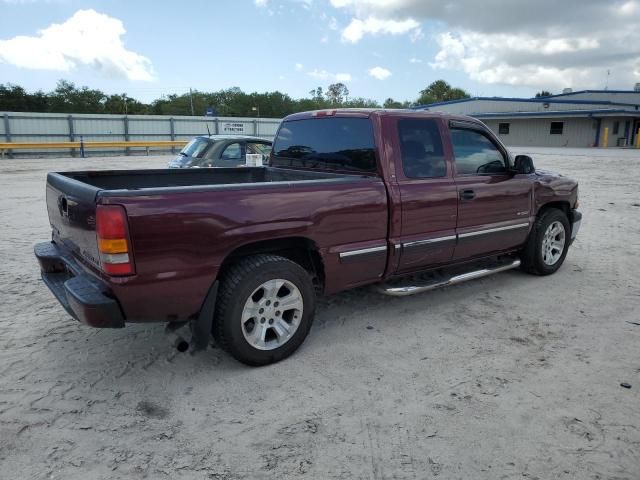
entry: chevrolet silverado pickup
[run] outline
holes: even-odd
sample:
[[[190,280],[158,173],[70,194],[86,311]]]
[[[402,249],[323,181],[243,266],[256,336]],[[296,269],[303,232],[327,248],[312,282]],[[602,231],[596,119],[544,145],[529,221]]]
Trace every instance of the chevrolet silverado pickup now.
[[[53,240],[34,246],[44,281],[72,318],[94,327],[122,327],[131,322],[164,322],[185,351],[187,332],[194,349],[205,348],[211,337],[240,362],[262,366],[288,357],[301,345],[311,328],[317,295],[327,295],[371,283],[388,295],[408,295],[517,267],[534,275],[552,274],[561,266],[580,225],[577,182],[561,175],[536,170],[529,156],[513,156],[484,124],[473,118],[410,110],[366,110],[338,109],[288,115],[279,126],[267,167],[170,170],[86,171],[47,174],[46,199]]]

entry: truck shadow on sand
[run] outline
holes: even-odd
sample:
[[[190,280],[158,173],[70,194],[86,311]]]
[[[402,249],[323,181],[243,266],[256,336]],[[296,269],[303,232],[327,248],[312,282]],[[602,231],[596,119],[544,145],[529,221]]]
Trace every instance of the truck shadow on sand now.
[[[508,292],[510,285],[532,283],[540,280],[515,271],[511,271],[476,281],[401,298],[383,295],[370,286],[359,288],[335,295],[318,299],[316,317],[309,335],[294,357],[297,362],[303,361],[307,354],[315,355],[326,343],[339,337],[342,343],[354,342],[354,346],[368,340],[361,335],[366,330],[402,327],[424,327],[435,328],[460,327],[467,321],[455,312],[477,302],[490,292]],[[156,368],[177,374],[183,369],[189,369],[191,373],[202,370],[209,374],[224,375],[224,371],[232,373],[249,368],[234,360],[211,341],[207,350],[193,354],[178,352],[164,333],[164,324],[129,324],[123,329],[93,329],[76,323],[61,312],[55,315],[57,325],[46,331],[47,353],[47,365],[65,365],[68,369],[70,362],[78,361],[76,368],[82,370],[83,365],[88,368],[95,364],[105,373],[120,378],[135,369],[145,371]],[[50,317],[54,306],[40,309],[39,315]]]

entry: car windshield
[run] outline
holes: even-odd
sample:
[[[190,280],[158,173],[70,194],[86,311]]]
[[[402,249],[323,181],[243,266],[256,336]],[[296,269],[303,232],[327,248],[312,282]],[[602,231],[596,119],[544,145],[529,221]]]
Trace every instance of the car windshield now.
[[[207,147],[208,147],[209,143],[207,140],[200,138],[194,138],[182,149],[180,153],[185,156],[196,158],[200,158]]]

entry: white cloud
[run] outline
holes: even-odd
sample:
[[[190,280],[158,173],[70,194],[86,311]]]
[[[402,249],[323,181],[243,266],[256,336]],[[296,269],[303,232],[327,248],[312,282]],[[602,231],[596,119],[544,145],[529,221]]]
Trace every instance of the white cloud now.
[[[142,55],[126,49],[121,38],[126,32],[120,20],[92,10],[80,10],[62,24],[53,24],[42,30],[35,36],[19,36],[6,40],[0,40],[0,61],[28,69],[61,71],[68,72],[80,66],[87,66],[108,75],[123,76],[131,80],[139,80],[148,81],[153,79],[153,68],[150,60]]]
[[[414,57],[410,59],[409,62],[413,64],[418,64],[423,62],[422,60]]]
[[[559,89],[568,86],[584,84],[588,80],[589,68],[554,63],[554,57],[565,54],[580,55],[596,50],[600,47],[598,40],[593,38],[562,38],[542,39],[520,34],[484,34],[464,31],[457,34],[449,32],[439,35],[436,39],[440,49],[431,65],[435,69],[459,69],[464,71],[473,79],[483,83],[495,84],[528,85]],[[530,58],[537,60],[532,63],[513,64],[511,57]],[[549,62],[544,61],[544,57],[549,57]]]
[[[329,39],[328,35],[324,35],[321,39],[321,43],[328,43]]]
[[[319,80],[330,81],[348,82],[352,80],[351,74],[347,73],[332,73],[327,71],[323,69],[321,70],[315,69],[307,72],[307,74],[311,77]]]
[[[267,0],[254,0],[255,5],[258,7],[266,7],[268,2]]]
[[[392,72],[385,68],[379,66],[375,66],[375,67],[368,69],[368,73],[370,76],[379,80],[384,80],[388,78],[392,75]]]
[[[296,63],[295,66],[295,70],[298,71],[303,71],[304,69],[304,65],[301,63]]]
[[[336,30],[338,29],[338,25],[337,21],[335,17],[331,17],[329,21],[328,25],[331,30]]]
[[[353,19],[347,27],[342,31],[342,39],[347,42],[356,43],[360,41],[366,33],[374,35],[381,34],[386,34],[397,35],[419,30],[420,24],[416,21],[410,18],[402,20],[382,19],[372,16],[370,16],[363,20],[357,18]]]
[[[332,7],[343,10],[352,17],[350,25],[343,32],[343,40],[355,43],[367,34],[390,33],[381,28],[367,28],[367,19],[374,18],[385,24],[411,21],[418,25],[410,29],[407,23],[404,30],[416,41],[422,36],[419,23],[427,20],[441,30],[433,38],[441,48],[430,64],[437,69],[450,69],[464,71],[473,79],[484,83],[507,84],[549,89],[570,86],[574,88],[603,88],[607,70],[611,70],[610,87],[627,89],[640,80],[640,51],[637,46],[640,42],[640,0],[617,0],[605,3],[600,0],[561,1],[555,0],[509,0],[485,0],[481,2],[474,0],[330,0]]]

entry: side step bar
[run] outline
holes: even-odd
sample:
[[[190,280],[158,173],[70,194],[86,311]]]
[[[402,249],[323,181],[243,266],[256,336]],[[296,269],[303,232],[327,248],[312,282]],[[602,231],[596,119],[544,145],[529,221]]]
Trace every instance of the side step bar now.
[[[420,293],[442,287],[448,286],[483,277],[519,267],[521,263],[520,259],[509,258],[506,262],[497,262],[489,266],[467,272],[449,276],[445,275],[429,278],[419,281],[407,282],[403,284],[394,283],[392,284],[381,284],[378,289],[382,293],[393,296],[406,296]]]

